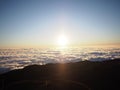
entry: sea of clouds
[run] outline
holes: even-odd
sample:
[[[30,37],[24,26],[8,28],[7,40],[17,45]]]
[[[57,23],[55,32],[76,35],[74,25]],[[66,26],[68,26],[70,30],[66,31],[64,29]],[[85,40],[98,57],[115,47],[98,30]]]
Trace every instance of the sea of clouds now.
[[[87,60],[94,61],[99,61],[110,60],[118,58],[120,58],[120,48],[44,48],[40,49],[36,48],[24,48],[20,49],[0,49],[0,73],[2,73],[15,69],[19,69],[29,65],[35,64],[44,65],[48,63],[64,63],[75,62]]]

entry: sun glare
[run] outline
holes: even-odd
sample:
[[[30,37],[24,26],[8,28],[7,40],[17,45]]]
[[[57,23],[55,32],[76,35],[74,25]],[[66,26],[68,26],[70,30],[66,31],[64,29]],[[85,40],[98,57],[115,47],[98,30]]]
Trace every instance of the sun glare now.
[[[66,46],[68,44],[68,40],[66,36],[64,35],[62,35],[58,37],[58,45],[62,46]]]

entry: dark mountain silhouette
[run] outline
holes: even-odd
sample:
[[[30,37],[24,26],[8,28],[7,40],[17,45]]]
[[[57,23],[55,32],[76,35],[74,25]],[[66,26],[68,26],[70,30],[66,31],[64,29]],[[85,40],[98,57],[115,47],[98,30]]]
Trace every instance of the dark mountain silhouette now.
[[[116,59],[114,60],[110,60],[99,62],[95,62],[85,61],[73,63],[61,64],[55,64],[39,65],[34,65],[28,66],[22,69],[14,70],[0,75],[0,90],[120,90],[120,59]]]

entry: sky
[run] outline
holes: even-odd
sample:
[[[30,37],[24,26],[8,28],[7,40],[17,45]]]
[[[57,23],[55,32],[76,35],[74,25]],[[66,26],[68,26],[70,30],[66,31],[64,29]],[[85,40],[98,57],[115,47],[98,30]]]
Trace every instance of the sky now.
[[[47,46],[56,45],[57,40],[60,35],[63,35],[68,39],[69,45],[73,45],[92,44],[119,44],[120,42],[120,9],[120,1],[118,0],[0,0],[0,47],[34,47]]]

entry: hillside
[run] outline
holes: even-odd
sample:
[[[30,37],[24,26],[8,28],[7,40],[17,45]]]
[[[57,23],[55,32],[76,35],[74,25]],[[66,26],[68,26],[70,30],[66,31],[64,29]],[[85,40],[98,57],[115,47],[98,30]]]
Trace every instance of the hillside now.
[[[56,64],[38,65],[34,65],[28,66],[22,69],[14,70],[0,75],[0,90],[120,90],[120,59],[115,59],[117,60],[111,60],[100,62],[94,62],[86,61],[73,63],[61,64]]]

